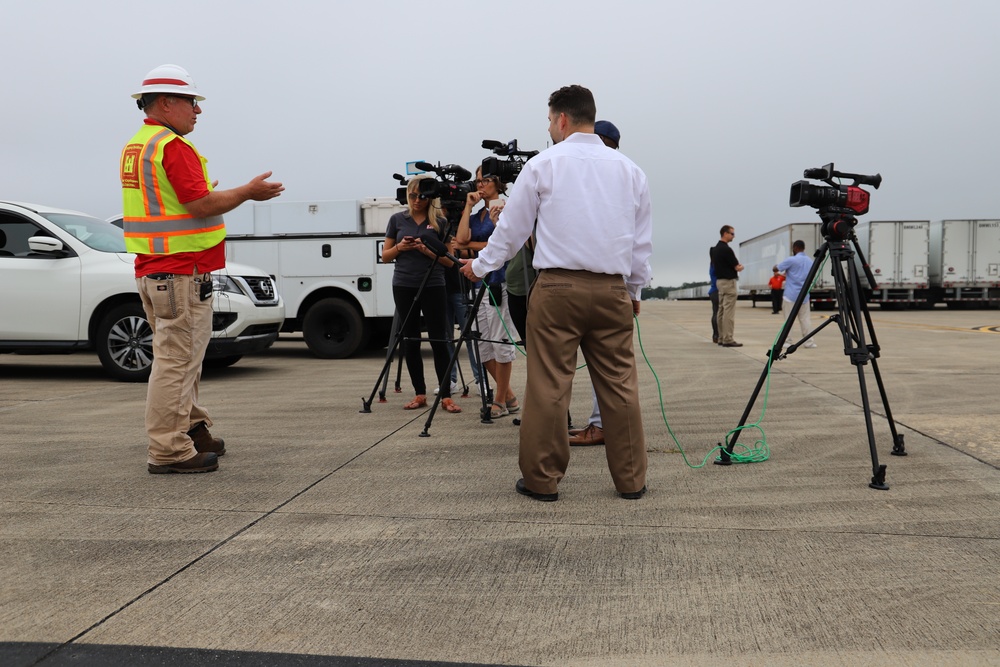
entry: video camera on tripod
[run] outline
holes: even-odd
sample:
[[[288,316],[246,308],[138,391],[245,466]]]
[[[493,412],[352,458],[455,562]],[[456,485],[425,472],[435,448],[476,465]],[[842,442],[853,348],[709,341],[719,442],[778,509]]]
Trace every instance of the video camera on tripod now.
[[[866,184],[878,189],[882,181],[880,174],[866,175],[835,171],[833,162],[822,167],[804,170],[804,178],[824,181],[829,186],[820,186],[803,180],[792,183],[790,193],[790,207],[810,206],[817,209],[823,222],[821,232],[825,238],[832,240],[843,240],[848,238],[857,222],[856,216],[869,212],[870,194],[858,186]],[[854,178],[854,183],[850,185],[834,183],[833,178]]]
[[[482,162],[482,175],[487,176],[496,176],[505,184],[513,183],[516,179],[526,162],[536,155],[540,151],[523,151],[518,149],[517,140],[514,139],[507,143],[494,140],[483,140],[482,148],[492,150],[496,155],[508,157],[508,160],[502,160],[497,157],[487,157]]]
[[[436,165],[426,162],[417,162],[413,165],[422,171],[435,173],[436,178],[426,178],[419,180],[417,192],[422,199],[433,199],[440,198],[444,208],[449,211],[457,207],[446,205],[450,203],[464,205],[467,195],[476,189],[475,182],[471,180],[472,174],[466,169],[457,164]],[[394,178],[398,180],[404,187],[397,188],[397,201],[403,205],[407,205],[406,179],[398,174],[393,174]]]

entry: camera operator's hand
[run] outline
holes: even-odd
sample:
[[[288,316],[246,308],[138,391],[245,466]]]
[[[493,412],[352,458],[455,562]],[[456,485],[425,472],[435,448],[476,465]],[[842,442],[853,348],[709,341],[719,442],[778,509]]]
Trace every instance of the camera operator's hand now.
[[[466,200],[466,209],[470,210],[482,199],[482,195],[476,191],[468,193]]]

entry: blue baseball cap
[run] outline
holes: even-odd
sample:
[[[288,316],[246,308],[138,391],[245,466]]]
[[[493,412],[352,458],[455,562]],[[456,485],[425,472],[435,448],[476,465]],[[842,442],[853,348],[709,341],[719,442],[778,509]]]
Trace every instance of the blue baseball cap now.
[[[620,139],[620,133],[617,127],[609,121],[604,120],[600,120],[595,123],[594,130],[595,134],[609,139],[614,145],[613,147],[617,149],[619,147]]]

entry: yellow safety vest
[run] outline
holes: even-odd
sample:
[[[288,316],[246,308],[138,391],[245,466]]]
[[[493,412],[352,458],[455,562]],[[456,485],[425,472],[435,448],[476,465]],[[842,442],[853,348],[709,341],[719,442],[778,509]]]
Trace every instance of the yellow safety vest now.
[[[160,125],[144,125],[128,143],[122,153],[120,170],[123,196],[123,225],[127,252],[141,254],[170,254],[201,251],[214,247],[225,240],[225,228],[222,216],[199,218],[193,217],[179,201],[175,191],[167,178],[162,162],[165,148],[170,141],[180,140],[191,146],[200,159],[207,187],[212,190],[205,161],[190,142],[170,129]]]

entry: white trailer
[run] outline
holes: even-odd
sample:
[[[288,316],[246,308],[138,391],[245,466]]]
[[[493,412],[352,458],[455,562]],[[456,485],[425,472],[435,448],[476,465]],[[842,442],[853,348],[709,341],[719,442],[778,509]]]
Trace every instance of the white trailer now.
[[[896,305],[928,305],[931,301],[929,268],[930,220],[908,220],[904,221],[865,221],[858,224],[855,229],[859,247],[868,263],[877,285],[870,285],[860,266],[860,258],[856,257],[861,285],[870,290],[869,301],[887,306]]]
[[[274,279],[285,304],[286,319],[281,331],[301,331],[308,348],[320,358],[341,358],[350,356],[373,341],[382,342],[388,339],[395,308],[391,288],[393,265],[380,262],[386,226],[391,214],[406,209],[393,198],[370,198],[363,200],[297,202],[264,202],[239,207],[233,216],[235,222],[226,241],[227,259],[261,267]]]
[[[942,301],[950,306],[958,304],[1000,306],[1000,220],[943,220],[931,222],[929,269],[930,278],[936,300]]]
[[[749,291],[753,296],[770,293],[769,281],[773,275],[773,267],[792,254],[791,246],[794,241],[801,240],[806,244],[805,255],[812,257],[823,242],[819,222],[811,223],[790,223],[740,243],[738,259],[745,266],[740,275],[739,283],[740,289]],[[825,262],[809,294],[812,304],[833,304],[835,300],[832,273],[829,262]]]

